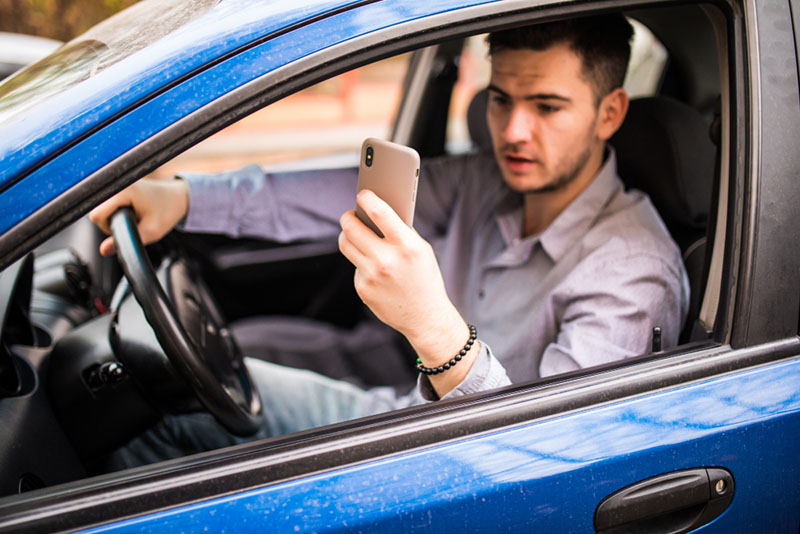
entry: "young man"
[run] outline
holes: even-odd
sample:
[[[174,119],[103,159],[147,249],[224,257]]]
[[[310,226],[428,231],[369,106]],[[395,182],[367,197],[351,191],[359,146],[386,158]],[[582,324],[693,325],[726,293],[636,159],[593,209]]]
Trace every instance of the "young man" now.
[[[399,399],[385,388],[362,390],[308,373],[251,361],[247,364],[265,398],[268,422],[262,435],[290,431],[417,403],[470,393],[646,353],[653,326],[662,326],[667,346],[676,342],[688,304],[688,285],[680,254],[648,199],[638,192],[626,193],[616,173],[615,155],[606,143],[623,122],[629,102],[622,85],[630,52],[632,29],[622,15],[554,22],[495,33],[489,37],[492,64],[487,117],[495,154],[449,157],[422,164],[415,228],[406,227],[395,213],[373,193],[363,190],[356,200],[386,236],[380,238],[359,221],[350,208],[357,175],[352,171],[267,175],[255,166],[217,176],[184,176],[184,180],[140,181],[94,210],[90,216],[107,232],[109,215],[121,205],[133,204],[145,243],[159,239],[185,217],[185,230],[214,231],[284,240],[330,236],[339,230],[339,250],[356,266],[355,288],[376,317],[402,334],[417,353],[422,373],[414,391]],[[164,424],[181,425],[187,435],[196,433],[183,415]],[[110,254],[114,245],[108,239],[100,248]],[[221,437],[213,446],[233,443]],[[477,339],[466,322],[477,325]]]

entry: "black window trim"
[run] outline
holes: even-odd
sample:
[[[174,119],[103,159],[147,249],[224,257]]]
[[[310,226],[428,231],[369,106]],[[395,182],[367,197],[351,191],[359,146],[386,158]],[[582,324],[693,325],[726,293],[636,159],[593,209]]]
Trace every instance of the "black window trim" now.
[[[797,71],[785,69],[787,64],[797,65],[796,48],[788,46],[774,46],[775,42],[787,36],[794,38],[790,2],[760,2],[746,0],[743,7],[746,14],[743,27],[735,28],[753,38],[742,39],[744,55],[736,54],[736,86],[742,89],[736,100],[736,146],[745,150],[731,150],[732,183],[736,183],[729,206],[729,220],[738,222],[740,245],[728,250],[737,255],[726,267],[739,270],[729,274],[736,276],[735,297],[727,304],[736,308],[729,312],[732,320],[730,342],[733,347],[749,346],[799,332],[796,310],[800,307],[800,292],[787,290],[786,284],[796,283],[800,252],[786,237],[797,233],[793,223],[800,218],[800,211],[794,201],[800,192],[796,175],[800,165],[800,157],[793,142],[800,134],[800,114],[798,106],[786,106],[788,96],[800,102],[800,89],[797,84]],[[770,28],[771,23],[775,30],[758,32],[759,28]]]

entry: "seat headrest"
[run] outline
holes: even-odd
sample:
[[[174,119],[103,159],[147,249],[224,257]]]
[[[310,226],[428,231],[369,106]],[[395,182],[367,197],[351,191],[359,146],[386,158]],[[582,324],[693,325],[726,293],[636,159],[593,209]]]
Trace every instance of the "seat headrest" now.
[[[479,152],[492,152],[493,148],[490,134],[487,123],[486,116],[488,101],[488,89],[481,89],[473,97],[467,109],[467,125],[469,134],[475,150]]]
[[[715,167],[716,149],[710,138],[709,125],[699,112],[683,103],[664,97],[649,97],[632,100],[624,123],[610,141],[616,150],[618,173],[628,189],[635,188],[647,193],[676,241],[683,247],[687,239],[691,239],[704,231],[706,226]]]
[[[700,113],[685,104],[666,97],[647,97],[632,100],[624,123],[610,141],[616,152],[618,172],[627,189],[638,189],[648,194],[671,233],[682,249],[704,232],[707,221],[713,179],[716,150],[709,137],[709,126]],[[479,151],[492,151],[492,142],[486,122],[488,93],[485,89],[476,93],[467,111],[467,124],[475,149]]]

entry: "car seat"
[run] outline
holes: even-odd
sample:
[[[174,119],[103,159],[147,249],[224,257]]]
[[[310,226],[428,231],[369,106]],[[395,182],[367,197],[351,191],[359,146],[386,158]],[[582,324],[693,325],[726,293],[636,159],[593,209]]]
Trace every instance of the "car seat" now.
[[[638,189],[648,194],[682,253],[691,288],[689,311],[679,341],[683,343],[689,340],[698,315],[705,283],[704,267],[707,245],[706,231],[715,167],[716,149],[709,136],[709,125],[699,112],[685,104],[669,98],[656,96],[631,100],[629,110],[624,123],[609,142],[615,147],[619,174],[627,189]],[[491,140],[486,122],[487,90],[481,90],[473,98],[467,112],[467,125],[476,151],[492,151]]]

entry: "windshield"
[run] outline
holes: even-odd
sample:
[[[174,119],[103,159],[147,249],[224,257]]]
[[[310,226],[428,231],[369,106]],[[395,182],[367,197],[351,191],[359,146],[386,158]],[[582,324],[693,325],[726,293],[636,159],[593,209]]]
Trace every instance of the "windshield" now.
[[[81,36],[67,43],[49,56],[27,68],[0,85],[0,122],[51,97],[56,94],[92,76],[138,51],[198,17],[216,5],[221,0],[143,0],[94,27]]]

